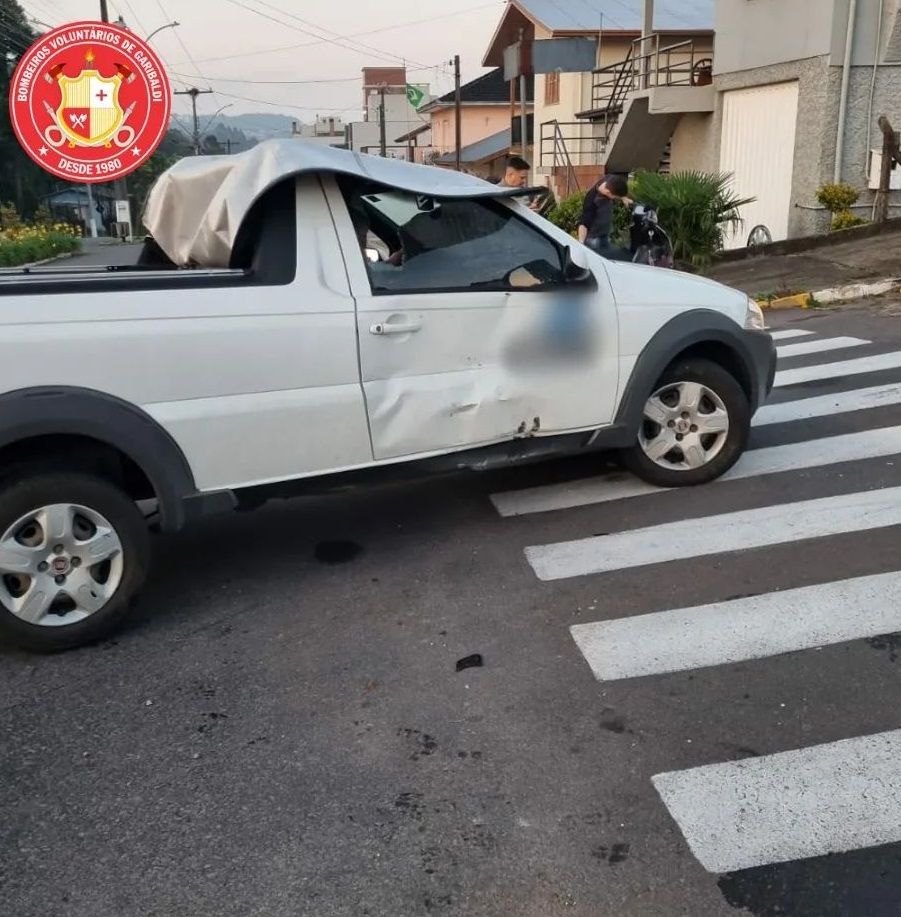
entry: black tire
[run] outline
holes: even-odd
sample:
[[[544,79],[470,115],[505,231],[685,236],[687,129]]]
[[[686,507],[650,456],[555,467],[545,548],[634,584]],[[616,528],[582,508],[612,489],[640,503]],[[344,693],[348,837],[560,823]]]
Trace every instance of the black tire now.
[[[736,378],[720,365],[707,360],[691,358],[672,365],[664,374],[654,388],[654,393],[667,386],[683,382],[695,382],[706,386],[720,398],[728,414],[729,428],[724,445],[717,455],[704,465],[693,469],[664,468],[647,456],[638,439],[639,432],[637,429],[635,445],[621,452],[620,457],[624,466],[644,481],[656,486],[671,488],[703,484],[718,478],[731,468],[745,451],[750,430],[751,414],[748,397]]]
[[[42,653],[58,652],[94,643],[108,636],[121,626],[145,580],[150,558],[150,537],[144,518],[135,503],[122,490],[102,479],[80,474],[46,472],[23,476],[6,482],[0,488],[0,537],[18,520],[41,507],[65,503],[84,507],[101,515],[114,530],[121,544],[123,567],[120,583],[106,604],[82,620],[71,624],[50,626],[29,623],[16,616],[2,601],[9,596],[5,589],[0,590],[0,638],[24,649]]]

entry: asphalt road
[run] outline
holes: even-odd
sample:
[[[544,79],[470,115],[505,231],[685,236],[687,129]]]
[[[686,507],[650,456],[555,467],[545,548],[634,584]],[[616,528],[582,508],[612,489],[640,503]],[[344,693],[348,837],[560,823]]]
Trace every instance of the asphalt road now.
[[[156,572],[132,627],[112,643],[51,658],[0,650],[0,910],[21,917],[233,917],[248,915],[523,917],[724,917],[735,914],[843,917],[897,915],[901,870],[901,778],[891,755],[899,725],[901,629],[893,579],[859,580],[898,571],[900,446],[893,445],[901,419],[901,304],[882,301],[865,307],[777,315],[776,328],[809,333],[779,340],[780,346],[826,347],[839,336],[866,342],[781,359],[782,378],[771,403],[791,405],[763,417],[736,477],[701,489],[627,496],[632,485],[590,461],[565,462],[500,474],[463,476],[271,505],[254,513],[220,518],[156,543]],[[457,661],[476,652],[485,665],[457,672]],[[684,616],[641,617],[690,608]]]

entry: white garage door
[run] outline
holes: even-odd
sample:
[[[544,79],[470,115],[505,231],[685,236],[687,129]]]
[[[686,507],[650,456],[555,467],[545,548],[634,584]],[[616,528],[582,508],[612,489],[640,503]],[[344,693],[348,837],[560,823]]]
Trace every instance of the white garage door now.
[[[740,248],[747,244],[749,233],[757,226],[766,226],[774,241],[787,238],[790,208],[798,105],[798,82],[724,92],[720,169],[734,175],[734,189],[740,197],[755,197],[755,202],[742,208],[742,226],[726,240],[726,248]]]

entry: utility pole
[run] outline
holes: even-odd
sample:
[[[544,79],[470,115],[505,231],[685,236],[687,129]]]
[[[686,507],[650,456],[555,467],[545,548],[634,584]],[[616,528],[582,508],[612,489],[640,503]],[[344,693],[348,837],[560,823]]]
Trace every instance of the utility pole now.
[[[901,150],[898,143],[898,137],[888,119],[884,116],[879,116],[878,124],[883,136],[883,146],[879,187],[873,211],[873,221],[877,223],[885,222],[888,217],[888,210],[891,182],[891,173],[893,169],[901,160]]]
[[[643,89],[648,89],[650,85],[650,44],[649,40],[653,33],[654,11],[654,0],[644,0],[643,6],[642,29],[642,47],[640,52],[642,56],[641,71],[641,84]]]
[[[527,151],[528,144],[527,129],[528,122],[527,111],[527,78],[525,74],[520,74],[520,104],[521,108],[520,112],[521,126],[521,155],[524,160],[528,160]]]
[[[91,238],[97,238],[98,234],[97,230],[95,214],[95,207],[92,187],[90,183],[85,184],[87,196],[87,225]],[[102,22],[109,22],[109,18],[107,4],[107,0],[100,0],[100,17]]]
[[[531,46],[527,49],[524,34],[524,30],[520,29],[519,34],[519,63],[520,75],[519,79],[520,107],[521,157],[527,161],[527,148],[528,144],[527,129],[527,83],[526,70],[531,71]]]
[[[380,156],[387,159],[386,117],[385,100],[386,90],[384,84],[380,89],[379,119],[380,141]]]
[[[200,90],[195,86],[187,90],[175,91],[174,95],[186,95],[191,97],[193,117],[193,127],[192,142],[194,150],[194,155],[200,155],[201,146],[200,139],[199,117],[197,111],[197,97],[202,94],[212,94],[212,89]]]
[[[462,171],[462,116],[461,83],[460,56],[455,54],[454,61],[455,95],[455,167],[457,171]]]

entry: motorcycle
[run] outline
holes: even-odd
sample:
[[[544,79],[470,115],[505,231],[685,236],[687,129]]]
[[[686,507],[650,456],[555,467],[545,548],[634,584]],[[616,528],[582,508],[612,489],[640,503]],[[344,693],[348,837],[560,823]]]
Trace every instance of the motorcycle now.
[[[630,228],[630,250],[633,263],[672,269],[675,265],[674,252],[672,242],[667,233],[659,223],[658,214],[653,208],[640,204],[635,204],[632,211],[632,222]]]
[[[630,228],[630,250],[633,263],[672,269],[675,263],[673,244],[667,233],[660,224],[656,209],[642,204],[635,204],[632,211],[632,222]]]

